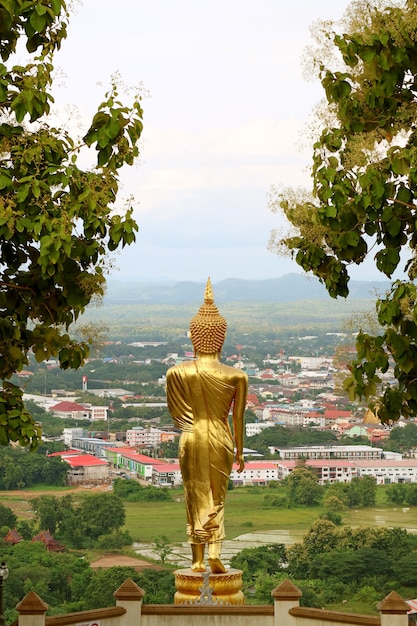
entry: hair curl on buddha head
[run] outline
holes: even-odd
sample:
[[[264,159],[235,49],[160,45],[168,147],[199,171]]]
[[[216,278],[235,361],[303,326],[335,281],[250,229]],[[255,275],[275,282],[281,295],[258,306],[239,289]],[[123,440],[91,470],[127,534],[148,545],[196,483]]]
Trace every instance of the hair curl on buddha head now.
[[[210,277],[207,281],[204,298],[204,302],[201,306],[198,312],[192,319],[190,323],[190,330],[192,343],[194,347],[195,352],[205,354],[214,354],[220,352],[224,342],[227,324],[225,319],[221,316],[216,305],[214,303],[214,299]]]

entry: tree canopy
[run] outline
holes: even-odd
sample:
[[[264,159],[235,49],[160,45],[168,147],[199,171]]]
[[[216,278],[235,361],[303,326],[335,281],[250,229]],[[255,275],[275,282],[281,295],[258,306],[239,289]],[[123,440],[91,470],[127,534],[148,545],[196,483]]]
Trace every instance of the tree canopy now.
[[[317,475],[313,469],[304,464],[295,468],[286,479],[285,483],[288,489],[288,494],[291,502],[301,505],[312,506],[318,504],[322,497],[323,487],[318,484]]]
[[[88,558],[80,558],[80,553],[74,554],[70,552],[60,553],[46,550],[44,544],[23,541],[13,546],[2,545],[2,557],[7,563],[9,570],[8,584],[4,586],[4,609],[6,624],[12,624],[18,619],[18,613],[14,607],[29,591],[34,591],[50,606],[55,615],[112,606],[114,605],[114,592],[129,577],[145,590],[146,603],[172,603],[175,591],[173,572],[168,569],[147,569],[137,572],[134,568],[119,566],[95,569],[91,568]]]
[[[119,99],[117,83],[115,79],[82,138],[72,137],[66,128],[55,126],[52,121],[53,99],[51,92],[54,57],[66,37],[69,14],[64,0],[36,0],[29,2],[10,0],[0,6],[0,228],[0,379],[4,382],[0,397],[0,444],[6,444],[11,440],[36,448],[42,432],[22,403],[22,390],[8,379],[27,364],[29,351],[33,352],[38,362],[58,357],[61,368],[78,368],[89,354],[88,341],[75,341],[67,332],[95,295],[103,295],[108,254],[135,241],[136,224],[132,216],[132,206],[118,209],[115,204],[118,191],[120,168],[134,163],[142,128],[142,112],[139,93],[127,107]],[[24,45],[28,56],[27,64],[16,63],[18,50],[21,59]],[[91,167],[83,168],[92,150],[94,156]]]
[[[23,489],[37,484],[61,486],[66,484],[68,465],[59,457],[50,457],[40,453],[30,454],[27,449],[16,447],[6,447],[1,449],[0,454],[0,489],[4,490],[15,489]]]
[[[351,373],[344,384],[351,398],[365,398],[382,422],[395,421],[401,416],[415,415],[417,411],[417,287],[414,283],[417,273],[417,223],[416,219],[417,175],[417,15],[414,1],[390,2],[352,2],[341,34],[326,21],[320,33],[329,44],[321,48],[327,53],[314,59],[317,72],[325,91],[326,103],[320,114],[321,131],[313,146],[312,190],[273,190],[271,200],[272,208],[283,211],[294,231],[283,238],[274,233],[270,245],[288,250],[303,269],[319,278],[332,297],[348,296],[349,268],[371,258],[382,275],[393,279],[390,291],[376,301],[376,309],[381,332],[373,335],[361,331],[357,339],[357,356],[351,366]],[[392,362],[394,366],[394,383],[381,379]],[[397,269],[405,272],[406,279],[394,281],[393,274]],[[328,51],[337,57],[335,67],[328,63]]]
[[[80,548],[95,545],[103,536],[107,537],[107,544],[111,543],[109,538],[114,532],[120,534],[125,521],[125,512],[123,504],[119,497],[111,493],[92,493],[77,502],[71,494],[60,497],[46,495],[42,495],[32,499],[31,504],[39,529],[49,529],[61,541],[69,547]],[[127,543],[131,543],[131,538],[123,534],[123,540],[127,538]]]
[[[329,604],[340,603],[344,599],[366,602],[371,609],[386,591],[401,584],[410,587],[408,593],[412,593],[412,586],[416,578],[416,568],[412,566],[412,560],[416,555],[416,536],[400,528],[336,527],[331,521],[322,519],[314,522],[302,541],[287,548],[281,544],[266,545],[255,548],[246,548],[231,558],[231,566],[243,569],[247,595],[253,595],[256,603],[272,603],[271,590],[284,579],[288,578],[303,591],[303,605],[329,608]]]

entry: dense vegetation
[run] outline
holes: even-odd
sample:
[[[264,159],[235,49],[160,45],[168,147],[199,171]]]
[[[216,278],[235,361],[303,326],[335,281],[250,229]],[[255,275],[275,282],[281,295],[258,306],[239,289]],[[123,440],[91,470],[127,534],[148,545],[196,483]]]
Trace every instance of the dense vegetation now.
[[[246,438],[245,442],[248,447],[264,454],[268,454],[268,447],[287,447],[309,445],[334,445],[337,440],[335,433],[328,431],[320,431],[310,428],[299,427],[291,428],[278,425],[265,429],[258,435]]]
[[[348,483],[337,482],[324,485],[319,485],[316,473],[313,468],[308,466],[305,461],[300,460],[295,468],[286,479],[280,482],[271,482],[265,490],[263,506],[267,507],[288,508],[295,506],[315,506],[322,503],[327,510],[325,516],[340,524],[342,517],[338,513],[348,508],[370,507],[376,504],[376,480],[370,476],[356,477]],[[414,494],[414,489],[409,492]]]
[[[221,313],[229,322],[224,350],[235,349],[237,344],[246,346],[255,343],[267,342],[271,346],[284,344],[285,348],[300,346],[300,335],[321,335],[321,346],[327,342],[335,344],[336,339],[325,335],[329,332],[342,332],[351,317],[359,311],[368,311],[372,305],[370,299],[355,299],[347,302],[328,302],[324,300],[301,300],[294,302],[273,303],[244,301],[244,306],[241,302],[221,303]],[[80,324],[89,323],[102,324],[108,328],[108,333],[113,339],[128,343],[140,340],[173,342],[174,346],[192,346],[187,336],[190,321],[199,305],[148,305],[144,304],[124,305],[107,304],[101,308],[88,308],[81,319]],[[154,348],[154,354],[158,354],[158,349]]]
[[[102,492],[76,497],[72,494],[68,494],[61,497],[42,495],[31,500],[31,504],[34,514],[34,523],[39,529],[50,530],[56,539],[66,544],[67,548],[87,548],[95,546],[111,549],[120,548],[131,543],[131,539],[128,533],[120,532],[125,522],[125,513],[122,501],[119,497],[111,493]]]
[[[21,387],[10,381],[13,374],[21,371],[28,362],[28,354],[32,352],[39,363],[56,357],[63,369],[80,367],[89,353],[89,338],[77,339],[70,335],[70,327],[94,297],[103,295],[108,255],[118,249],[134,242],[137,225],[132,216],[132,206],[123,209],[116,206],[120,168],[132,164],[139,153],[137,145],[142,131],[142,112],[139,94],[134,94],[130,107],[121,103],[115,78],[93,117],[78,137],[71,137],[65,124],[59,125],[60,115],[52,125],[50,114],[54,112],[52,92],[55,57],[66,37],[69,15],[65,0],[25,2],[10,0],[0,6],[0,37],[1,75],[0,94],[1,131],[0,136],[0,178],[1,200],[0,223],[0,337],[2,358],[0,364],[0,446],[13,440],[36,449],[41,435],[40,428],[24,406]]]
[[[244,569],[246,601],[260,603],[269,602],[271,590],[284,578],[290,577],[303,591],[303,603],[313,606],[333,606],[341,598],[349,603],[336,608],[356,612],[375,611],[375,603],[394,588],[405,597],[414,597],[404,571],[402,576],[395,564],[396,557],[405,568],[408,553],[415,559],[416,538],[400,528],[353,528],[348,524],[358,524],[357,519],[373,519],[376,510],[368,508],[378,504],[378,515],[385,515],[386,501],[392,502],[390,491],[417,491],[417,485],[393,485],[376,489],[373,479],[355,481],[349,485],[333,484],[321,487],[309,476],[307,482],[302,465],[296,472],[293,484],[289,481],[284,485],[273,483],[268,488],[252,487],[235,489],[228,495],[227,514],[227,533],[230,538],[252,530],[281,528],[298,531],[291,548],[275,544],[258,552],[244,551],[233,559],[232,565]],[[13,607],[18,594],[33,589],[52,606],[54,613],[111,605],[114,601],[112,594],[128,575],[123,568],[116,568],[110,573],[88,571],[88,559],[79,559],[93,549],[124,551],[132,542],[130,535],[136,540],[153,542],[161,563],[171,551],[174,542],[186,540],[182,491],[176,489],[167,499],[131,501],[128,493],[163,491],[152,488],[133,488],[133,481],[118,479],[115,493],[64,493],[59,498],[41,493],[32,500],[34,517],[17,519],[15,514],[7,507],[0,508],[0,518],[10,527],[16,526],[26,541],[12,548],[1,544],[1,552],[9,567],[17,570],[23,580],[7,591],[8,609]],[[133,578],[146,590],[146,602],[171,602],[173,590],[172,574],[169,569],[160,573],[160,579],[153,573],[143,579]],[[52,562],[39,558],[39,548],[33,554],[30,540],[38,529],[49,527],[56,539],[64,543],[69,551],[63,554],[46,553],[45,559],[56,559],[56,569]],[[297,503],[313,488],[319,487],[319,503]],[[387,571],[380,574],[379,555],[375,550],[387,553]],[[368,557],[375,560],[375,569],[360,570],[361,560]],[[404,524],[404,513],[399,512],[387,524]],[[35,566],[27,566],[32,553],[41,566],[38,575]],[[286,500],[285,506],[273,500],[280,496]],[[338,563],[334,576],[329,572],[334,566],[332,558]],[[69,581],[67,572],[72,569],[76,573]],[[366,598],[367,602],[359,603],[359,598]],[[68,604],[63,606],[63,596]],[[122,492],[122,501],[117,492]]]
[[[142,588],[146,590],[144,603],[172,603],[175,591],[173,574],[170,569],[158,570],[146,569],[139,573],[131,567],[113,567],[96,571],[91,568],[89,562],[80,554],[48,552],[43,544],[23,541],[12,547],[1,545],[2,558],[8,563],[9,575],[4,590],[5,619],[8,625],[17,618],[16,605],[30,590],[34,590],[50,607],[47,614],[53,615],[114,605],[114,592],[127,578],[131,578]]]
[[[168,501],[172,499],[169,489],[164,488],[158,488],[151,485],[145,487],[141,486],[138,482],[131,480],[116,479],[113,483],[113,493],[120,498],[130,502],[143,502]]]
[[[259,435],[255,435],[251,437],[247,437],[245,441],[247,447],[254,449],[268,456],[268,447],[285,447],[319,445],[369,445],[369,441],[367,438],[357,437],[353,439],[348,437],[342,438],[337,438],[333,432],[325,431],[319,431],[312,428],[296,427],[290,428],[277,425],[263,430]],[[398,452],[407,455],[417,446],[417,423],[411,422],[403,426],[396,426],[391,429],[388,437],[381,445],[384,450]]]
[[[31,453],[24,449],[20,448],[2,447],[0,450],[0,490],[22,489],[38,485],[50,485],[61,486],[66,484],[68,465],[59,458],[45,456],[45,451],[39,450],[39,453]]]
[[[330,520],[319,520],[314,523],[301,542],[287,549],[279,544],[245,549],[231,559],[231,566],[244,570],[244,579],[248,594],[254,588],[253,599],[258,603],[272,603],[271,590],[285,578],[290,578],[303,592],[301,604],[318,607],[333,605],[349,600],[367,600],[368,610],[376,612],[376,603],[394,588],[405,597],[414,597],[414,588],[417,581],[415,562],[417,555],[417,537],[401,529],[377,528],[337,528]]]
[[[377,299],[375,308],[380,328],[370,333],[361,326],[356,342],[357,350],[345,387],[352,399],[365,399],[384,424],[414,415],[417,411],[417,237],[416,217],[417,201],[417,120],[415,112],[417,97],[417,21],[415,1],[405,0],[401,2],[353,2],[342,23],[323,22],[317,29],[319,45],[312,58],[312,66],[322,85],[326,101],[316,118],[318,128],[312,141],[311,190],[280,189],[273,200],[274,208],[283,212],[291,225],[290,235],[276,241],[276,245],[285,247],[304,270],[313,273],[323,284],[332,298],[349,294],[350,267],[368,261],[385,277],[392,279],[388,293]],[[382,376],[393,363],[395,382],[388,381]],[[395,279],[397,269],[403,277]]]

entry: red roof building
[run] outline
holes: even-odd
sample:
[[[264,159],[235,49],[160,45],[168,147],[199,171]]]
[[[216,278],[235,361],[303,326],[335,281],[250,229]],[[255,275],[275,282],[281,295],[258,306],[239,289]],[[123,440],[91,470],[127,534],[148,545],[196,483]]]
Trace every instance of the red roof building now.
[[[88,454],[79,454],[77,455],[71,455],[62,457],[65,462],[69,464],[70,468],[68,472],[68,480],[69,484],[102,484],[110,481],[110,473],[108,463],[104,460]]]
[[[317,475],[318,481],[321,484],[337,482],[349,482],[358,475],[358,469],[354,462],[342,459],[309,459],[306,463],[306,467],[313,469]],[[297,461],[277,461],[278,475],[278,480],[284,480],[297,466]]]
[[[21,541],[23,540],[23,538],[18,532],[16,528],[14,529],[9,529],[8,533],[6,535],[3,539],[4,542],[10,545],[15,545]]]
[[[66,550],[65,546],[56,541],[53,537],[49,530],[45,531],[42,531],[32,539],[32,543],[42,542],[46,547],[47,551],[59,552],[63,552]]]
[[[342,410],[330,409],[326,409],[324,415],[325,420],[336,420],[347,421],[345,420],[353,417],[353,415],[351,411]]]
[[[153,483],[162,486],[169,486],[180,485],[182,482],[182,477],[180,468],[179,463],[169,463],[163,462],[159,464],[154,466],[153,470],[152,479]]]
[[[278,470],[276,462],[254,461],[255,462],[250,461],[245,463],[245,467],[241,473],[238,473],[238,465],[236,462],[233,466],[230,479],[237,485],[244,484],[268,485],[272,481],[278,481]]]
[[[75,402],[67,401],[62,401],[50,407],[49,412],[58,417],[65,419],[89,419],[90,415],[89,411],[83,406]]]
[[[247,397],[247,406],[255,406],[259,405],[259,400],[256,394],[248,394]]]

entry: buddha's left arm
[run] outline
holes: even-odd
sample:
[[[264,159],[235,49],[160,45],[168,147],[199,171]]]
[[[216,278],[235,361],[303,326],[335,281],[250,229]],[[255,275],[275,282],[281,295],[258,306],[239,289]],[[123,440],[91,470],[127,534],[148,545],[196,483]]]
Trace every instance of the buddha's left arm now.
[[[243,448],[244,422],[244,414],[246,405],[248,386],[248,379],[246,375],[239,377],[234,398],[233,411],[233,426],[236,449],[236,458],[239,465],[238,472],[241,472],[244,468]]]

